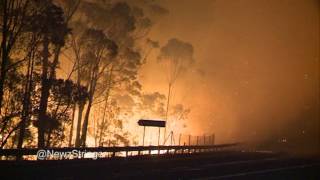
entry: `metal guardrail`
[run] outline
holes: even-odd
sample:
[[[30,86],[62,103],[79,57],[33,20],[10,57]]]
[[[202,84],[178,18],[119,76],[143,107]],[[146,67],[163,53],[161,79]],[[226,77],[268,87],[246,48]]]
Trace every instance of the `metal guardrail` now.
[[[76,148],[72,147],[58,148],[46,148],[42,149],[38,148],[33,148],[11,149],[0,149],[0,156],[7,156],[36,155],[39,150],[51,151],[60,152],[70,152],[74,150],[85,152],[92,152],[109,153],[113,154],[114,157],[116,153],[124,152],[127,157],[129,152],[138,152],[138,156],[142,154],[141,152],[147,152],[151,153],[151,151],[155,151],[162,152],[161,154],[168,153],[195,153],[195,152],[199,153],[201,152],[216,151],[227,150],[240,144],[234,143],[232,144],[209,145],[202,145],[198,146],[192,145],[188,146],[134,146],[112,147],[90,147]]]

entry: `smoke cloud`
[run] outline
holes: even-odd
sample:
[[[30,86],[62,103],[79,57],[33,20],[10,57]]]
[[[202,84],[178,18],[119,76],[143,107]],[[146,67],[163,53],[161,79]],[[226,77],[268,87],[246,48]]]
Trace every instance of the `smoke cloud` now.
[[[179,1],[164,1],[164,7],[170,12],[157,23],[150,34],[150,38],[156,40],[162,45],[168,41],[168,37],[176,37],[192,44],[196,61],[185,76],[176,82],[174,93],[174,102],[183,104],[190,109],[190,113],[186,131],[196,134],[207,133],[216,133],[217,142],[252,141],[277,141],[282,138],[293,141],[297,141],[315,145],[318,140],[319,126],[319,100],[319,38],[319,1],[311,0],[304,1],[296,0],[263,0],[259,1],[251,0],[238,1],[230,0],[208,0],[194,1],[190,0],[183,3]],[[156,56],[162,52],[154,52],[150,60],[143,69],[141,76],[142,83],[146,91],[159,91],[166,94],[167,83],[164,68],[159,67]]]

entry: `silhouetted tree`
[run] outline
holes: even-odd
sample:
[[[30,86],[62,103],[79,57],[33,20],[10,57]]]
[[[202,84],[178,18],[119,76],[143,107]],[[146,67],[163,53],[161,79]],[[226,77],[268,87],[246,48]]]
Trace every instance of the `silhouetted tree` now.
[[[85,147],[89,117],[96,89],[98,82],[102,77],[108,66],[112,63],[113,59],[117,54],[117,46],[112,40],[108,39],[106,35],[100,30],[88,29],[84,34],[82,40],[86,49],[82,60],[86,65],[84,69],[85,73],[83,76],[85,78],[86,86],[88,89],[88,103],[86,111],[82,128],[81,139],[81,145]]]
[[[23,123],[17,119],[20,115],[22,102],[21,102],[23,89],[21,85],[22,83],[23,75],[20,70],[23,63],[27,60],[28,52],[24,46],[28,42],[29,38],[25,38],[27,22],[37,9],[34,5],[34,1],[30,0],[5,0],[0,2],[0,12],[1,46],[0,55],[1,59],[0,78],[0,112],[1,120],[0,127],[2,140],[1,147],[4,147],[11,135],[15,135],[15,131],[20,128]],[[7,108],[11,105],[10,109]],[[2,110],[5,110],[4,114]]]
[[[30,14],[32,4],[31,0],[2,0],[0,3],[0,8],[1,14],[0,12],[1,40],[1,47],[0,54],[1,58],[0,79],[0,106],[2,107],[4,93],[4,89],[6,85],[7,74],[9,70],[13,68],[23,61],[15,61],[17,62],[12,61],[13,57],[12,56],[12,52],[16,50],[16,44],[18,44],[21,36],[23,33],[24,28],[27,23],[27,17],[29,12]],[[0,108],[0,116],[1,112],[2,108]]]
[[[174,38],[168,41],[167,44],[160,48],[160,54],[158,57],[158,61],[164,63],[166,67],[167,70],[168,88],[167,106],[166,113],[166,121],[168,121],[168,116],[170,104],[170,100],[172,87],[181,73],[182,72],[186,70],[189,65],[193,63],[194,60],[193,55],[193,46],[189,43],[184,42]],[[164,136],[166,136],[166,127],[165,129]]]
[[[108,143],[115,145],[120,144],[129,144],[128,138],[130,134],[123,129],[124,120],[122,114],[131,113],[132,107],[120,107],[116,97],[126,97],[132,99],[140,98],[142,87],[137,78],[139,70],[152,50],[159,47],[158,43],[146,37],[154,22],[144,13],[154,8],[161,11],[161,7],[152,2],[138,2],[140,3],[95,0],[91,1],[71,0],[4,0],[0,2],[1,48],[0,55],[1,59],[0,78],[0,143],[0,147],[15,147],[20,148],[37,144],[39,148],[53,146],[72,145],[74,118],[78,118],[75,146],[85,146],[88,133],[93,132],[101,145]],[[68,77],[61,79],[57,73],[62,55],[70,56],[72,50],[74,64]],[[102,113],[97,116],[97,129],[91,130],[89,124],[90,112],[93,105],[103,103]],[[38,130],[37,141],[35,140],[34,127]],[[66,143],[66,132],[70,134]]]
[[[53,80],[56,76],[56,69],[59,62],[59,57],[61,49],[64,45],[66,36],[69,30],[66,23],[62,9],[49,1],[42,2],[44,7],[42,11],[40,11],[36,18],[34,25],[35,30],[38,30],[40,35],[42,39],[41,60],[41,93],[38,114],[37,126],[38,128],[38,147],[45,147],[45,124],[50,120],[47,115],[48,101]]]
[[[137,76],[139,68],[143,63],[143,57],[140,53],[144,52],[137,47],[135,43],[140,39],[145,37],[152,24],[150,20],[143,14],[143,10],[136,7],[132,7],[126,3],[122,2],[107,2],[94,1],[82,3],[81,8],[82,16],[74,22],[74,27],[78,29],[78,35],[73,34],[73,50],[75,55],[75,59],[82,59],[85,53],[84,50],[86,50],[84,43],[80,39],[79,34],[84,34],[83,29],[91,28],[100,29],[111,39],[118,45],[118,54],[107,68],[97,84],[97,91],[94,99],[96,99],[97,103],[104,102],[103,109],[106,109],[98,120],[98,127],[102,127],[101,124],[106,124],[107,119],[107,108],[111,108],[110,106],[111,92],[117,92],[112,94],[129,93],[133,95],[139,95],[141,86],[137,80]],[[82,112],[78,111],[78,118],[76,138],[76,145],[80,135],[79,127],[81,126]],[[86,69],[87,64],[81,60],[83,62],[77,63],[79,74],[82,70],[80,69]],[[146,52],[150,53],[150,50],[155,47],[148,44]],[[78,81],[83,84],[84,83],[83,78]],[[85,106],[83,104],[77,108],[81,109]],[[88,125],[82,125],[82,132],[84,132],[83,128]],[[86,115],[83,120],[86,121]],[[101,133],[101,130],[97,130],[93,132],[100,131]]]

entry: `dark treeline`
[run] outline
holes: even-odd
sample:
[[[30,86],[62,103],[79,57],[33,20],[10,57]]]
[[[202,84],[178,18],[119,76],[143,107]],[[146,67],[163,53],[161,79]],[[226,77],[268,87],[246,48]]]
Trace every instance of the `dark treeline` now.
[[[123,129],[123,118],[132,115],[136,111],[144,109],[146,113],[155,113],[162,117],[169,113],[165,107],[166,97],[158,92],[152,93],[143,93],[137,76],[140,68],[146,61],[151,50],[159,48],[159,43],[146,37],[157,17],[166,14],[166,10],[154,2],[134,1],[125,2],[96,0],[1,0],[0,5],[1,40],[0,99],[0,148],[40,147],[87,146],[89,134],[93,137],[95,146],[129,144],[130,133]],[[172,107],[172,113],[181,119],[186,117],[190,111],[179,104]],[[183,68],[183,63],[177,60],[178,56],[170,54],[170,48],[165,56],[174,56],[173,65],[178,62],[179,68]],[[129,107],[120,119],[121,101]],[[61,67],[70,66],[65,76],[61,76]],[[193,50],[191,45],[186,47],[189,52],[181,51],[192,56]],[[183,43],[175,39],[176,43],[184,45]],[[96,116],[92,117],[94,109]],[[132,104],[137,104],[134,109]]]

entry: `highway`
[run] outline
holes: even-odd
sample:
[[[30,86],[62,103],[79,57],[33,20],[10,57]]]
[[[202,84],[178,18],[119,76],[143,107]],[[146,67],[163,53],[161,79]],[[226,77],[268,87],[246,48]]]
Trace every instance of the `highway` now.
[[[251,152],[228,151],[221,152],[194,154],[186,154],[154,156],[146,156],[123,158],[88,160],[45,161],[36,161],[30,162],[26,161],[20,162],[0,162],[0,166],[1,176],[12,179],[106,179],[197,179],[201,180],[216,179],[320,179],[320,158],[313,156],[304,156],[292,155],[281,153]]]

